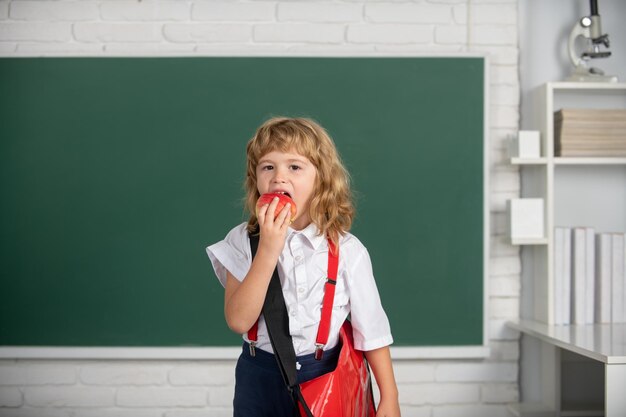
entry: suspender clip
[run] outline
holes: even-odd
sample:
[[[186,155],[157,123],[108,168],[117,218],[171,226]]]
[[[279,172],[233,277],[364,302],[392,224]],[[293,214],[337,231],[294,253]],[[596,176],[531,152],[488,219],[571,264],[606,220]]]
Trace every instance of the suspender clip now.
[[[315,346],[315,352],[314,356],[317,361],[321,360],[323,356],[323,350],[324,344],[318,343],[316,343]]]
[[[251,356],[254,357],[255,357],[255,345],[258,343],[255,341],[250,341],[249,344],[249,351]]]

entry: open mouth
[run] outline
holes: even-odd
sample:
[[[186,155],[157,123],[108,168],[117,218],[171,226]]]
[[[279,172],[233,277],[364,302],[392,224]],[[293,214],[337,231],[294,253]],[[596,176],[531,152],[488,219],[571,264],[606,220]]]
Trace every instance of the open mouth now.
[[[280,191],[275,192],[278,194],[282,194],[288,196],[286,197],[292,198],[290,194],[288,192]]]

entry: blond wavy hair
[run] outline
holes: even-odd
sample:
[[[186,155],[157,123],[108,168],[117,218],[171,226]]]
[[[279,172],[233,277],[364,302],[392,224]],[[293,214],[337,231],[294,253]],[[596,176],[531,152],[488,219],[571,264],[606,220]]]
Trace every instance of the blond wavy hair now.
[[[324,128],[312,119],[304,118],[273,117],[262,124],[247,145],[247,171],[244,185],[246,192],[245,205],[250,215],[248,223],[248,231],[252,232],[257,228],[258,222],[255,212],[257,200],[260,196],[257,187],[256,169],[259,161],[266,154],[273,151],[287,152],[294,151],[310,160],[317,170],[314,190],[309,202],[309,216],[322,234],[327,236],[337,245],[340,236],[349,231],[355,214],[349,174],[343,164],[333,141]]]

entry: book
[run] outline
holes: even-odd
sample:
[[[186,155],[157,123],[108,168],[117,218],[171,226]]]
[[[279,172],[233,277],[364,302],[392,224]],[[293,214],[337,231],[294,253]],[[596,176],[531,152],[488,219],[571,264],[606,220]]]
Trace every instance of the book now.
[[[612,285],[611,283],[612,296],[611,305],[612,303],[611,321],[614,323],[620,323],[625,321],[625,310],[624,287],[625,283],[624,272],[624,253],[625,249],[624,244],[624,234],[614,233],[616,234],[612,234],[612,250],[611,269]]]
[[[622,233],[622,240],[624,243],[624,248],[621,253],[622,259],[622,298],[623,318],[625,318],[621,321],[626,323],[626,233]],[[625,340],[626,338],[626,332],[624,332]],[[626,342],[626,340],[623,341]]]
[[[571,286],[572,290],[571,298],[572,304],[572,308],[571,315],[573,324],[586,324],[585,292],[586,288],[586,272],[585,255],[587,247],[586,240],[586,228],[578,227],[573,229],[572,244],[571,252],[572,256],[571,262],[572,268]]]
[[[555,244],[554,247],[554,266],[555,270],[554,275],[554,290],[553,294],[554,306],[554,325],[560,325],[565,324],[564,311],[565,313],[564,305],[565,301],[564,297],[564,242],[565,232],[564,228],[556,227],[554,233]]]
[[[585,324],[594,324],[595,281],[595,230],[588,226],[585,230],[585,242],[586,246],[585,253],[585,299],[584,303],[585,309]]]
[[[563,301],[563,324],[572,324],[571,310],[571,275],[571,261],[572,257],[571,250],[572,228],[564,228],[563,267],[563,272],[564,280],[562,297]]]
[[[623,123],[626,119],[626,109],[599,109],[577,108],[564,108],[555,112],[554,120],[558,120],[569,119],[590,121]]]
[[[618,142],[622,140],[626,134],[626,121],[623,125],[609,124],[602,122],[598,123],[592,122],[578,122],[570,121],[560,122],[556,121],[554,126],[555,128],[555,132],[558,132],[560,137],[581,136],[595,136],[599,138],[609,139],[613,139]]]
[[[554,148],[556,156],[600,156],[613,157],[626,156],[626,109],[562,109],[554,113]]]
[[[610,234],[604,233],[596,235],[596,250],[595,299],[595,323],[611,323],[611,267],[612,245],[612,238]]]
[[[623,143],[623,138],[626,133],[626,128],[609,127],[607,128],[591,126],[587,124],[579,126],[572,126],[572,124],[567,124],[563,126],[557,126],[560,130],[561,139],[581,137],[587,137],[602,140],[611,141],[617,143]]]
[[[564,149],[555,150],[556,156],[569,157],[626,157],[626,150],[622,151],[614,150],[586,150],[582,149],[578,150]]]
[[[573,142],[566,143],[561,145],[561,149],[566,149],[597,150],[613,150],[617,151],[626,150],[626,143],[623,145],[616,145],[600,143],[593,143],[586,138],[580,142]]]

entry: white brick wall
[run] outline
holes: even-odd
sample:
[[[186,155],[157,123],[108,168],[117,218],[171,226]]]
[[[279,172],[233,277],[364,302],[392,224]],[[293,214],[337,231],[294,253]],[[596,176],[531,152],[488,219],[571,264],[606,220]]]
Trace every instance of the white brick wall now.
[[[406,3],[373,3],[365,5],[365,20],[374,23],[415,23],[427,25],[444,24],[449,24],[452,20],[452,8],[447,5],[415,4]]]
[[[217,21],[215,22],[230,21],[236,22],[243,21],[250,21],[267,22],[275,20],[276,7],[276,3],[265,2],[253,3],[219,2],[198,2],[193,5],[191,16],[191,20],[204,21]]]
[[[504,210],[506,199],[519,196],[519,172],[507,163],[505,139],[519,128],[519,108],[517,0],[432,0],[411,2],[397,0],[293,1],[158,1],[96,0],[70,1],[0,0],[0,56],[226,55],[251,55],[303,53],[427,53],[480,52],[490,56],[489,163],[490,170],[491,246],[488,331],[490,356],[482,360],[397,360],[394,364],[404,416],[429,417],[507,417],[506,404],[518,400],[519,334],[505,326],[505,321],[519,316],[520,276],[519,249],[506,243]],[[231,416],[235,361],[231,360],[183,361],[89,360],[0,360],[0,416],[170,417]]]
[[[313,22],[333,23],[344,22],[358,22],[362,20],[363,16],[363,4],[348,4],[325,2],[312,2],[295,2],[297,3],[283,2],[278,4],[277,13],[277,21],[284,21]]]
[[[59,21],[66,21],[70,22],[90,20],[99,20],[100,14],[97,2],[55,2],[33,1],[25,1],[23,2],[13,2],[10,6],[10,16],[12,20],[35,21],[44,21],[48,22]]]
[[[253,37],[254,41],[261,43],[265,42],[278,43],[292,43],[296,42],[309,43],[339,44],[343,42],[344,38],[345,27],[339,24],[325,23],[296,23],[287,22],[283,23],[273,23],[254,26]]]

